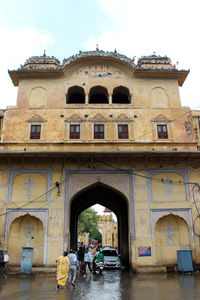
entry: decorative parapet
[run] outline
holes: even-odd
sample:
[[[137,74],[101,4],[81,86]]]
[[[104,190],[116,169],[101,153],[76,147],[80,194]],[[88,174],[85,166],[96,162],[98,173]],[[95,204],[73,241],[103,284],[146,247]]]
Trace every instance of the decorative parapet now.
[[[107,58],[110,62],[112,58],[114,61],[119,61],[129,66],[136,76],[153,76],[160,76],[163,71],[165,76],[177,78],[181,87],[189,71],[179,70],[176,67],[167,56],[159,56],[154,54],[150,56],[145,56],[138,59],[137,66],[135,63],[135,56],[132,60],[124,55],[117,53],[117,51],[112,52],[100,50],[97,47],[95,51],[79,51],[79,53],[66,59],[64,59],[61,65],[59,60],[53,56],[47,56],[45,52],[43,56],[34,56],[27,59],[24,65],[21,65],[19,69],[16,70],[8,71],[15,86],[19,85],[19,78],[21,73],[26,74],[28,76],[33,73],[36,72],[48,73],[48,75],[52,75],[63,76],[64,69],[71,64],[82,59],[93,58]]]
[[[124,55],[119,54],[116,50],[113,52],[106,51],[100,50],[98,48],[94,51],[84,51],[86,52],[78,51],[80,52],[76,55],[75,55],[63,60],[63,67],[67,66],[73,62],[80,59],[90,57],[110,57],[121,61],[127,64],[132,68],[136,67],[135,66],[134,61],[136,59],[131,59],[127,57]]]

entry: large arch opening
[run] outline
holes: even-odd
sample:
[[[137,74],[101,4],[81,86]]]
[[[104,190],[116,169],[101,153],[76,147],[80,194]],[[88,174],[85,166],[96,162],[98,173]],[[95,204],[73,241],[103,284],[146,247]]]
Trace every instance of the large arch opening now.
[[[116,190],[104,184],[100,183],[96,183],[88,188],[81,191],[76,195],[73,198],[71,202],[70,219],[70,248],[76,248],[77,244],[77,224],[78,218],[81,212],[90,207],[96,204],[99,204],[106,207],[112,211],[116,215],[118,223],[118,249],[121,256],[121,262],[122,266],[129,267],[129,256],[128,223],[128,202],[126,198],[123,194]]]

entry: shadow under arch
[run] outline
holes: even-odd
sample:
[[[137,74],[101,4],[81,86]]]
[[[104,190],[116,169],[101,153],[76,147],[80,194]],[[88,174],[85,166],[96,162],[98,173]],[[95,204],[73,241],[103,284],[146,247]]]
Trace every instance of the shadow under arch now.
[[[116,214],[118,222],[118,248],[121,258],[122,266],[129,267],[129,258],[128,221],[128,201],[125,195],[124,195],[119,191],[105,184],[98,182],[78,192],[71,200],[70,213],[70,248],[76,248],[77,242],[77,223],[79,214],[84,210],[93,205],[99,204],[108,208]]]

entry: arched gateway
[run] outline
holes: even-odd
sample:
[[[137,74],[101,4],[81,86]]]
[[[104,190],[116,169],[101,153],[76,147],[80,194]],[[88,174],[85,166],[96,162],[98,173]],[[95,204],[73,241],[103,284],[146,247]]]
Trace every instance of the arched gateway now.
[[[102,183],[98,182],[84,189],[79,192],[72,198],[70,208],[70,247],[76,247],[77,241],[77,223],[79,214],[84,210],[89,207],[95,204],[99,204],[105,206],[111,210],[116,214],[118,221],[118,239],[119,243],[118,247],[121,255],[122,265],[128,267],[129,265],[129,246],[128,235],[129,237],[128,228],[128,222],[129,218],[128,213],[128,202],[126,198],[122,193],[111,187]]]

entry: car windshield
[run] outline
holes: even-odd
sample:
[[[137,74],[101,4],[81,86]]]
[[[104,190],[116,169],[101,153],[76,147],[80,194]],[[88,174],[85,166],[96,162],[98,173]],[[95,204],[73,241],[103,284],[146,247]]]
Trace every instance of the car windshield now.
[[[116,251],[114,250],[103,250],[104,257],[105,256],[118,256]]]

